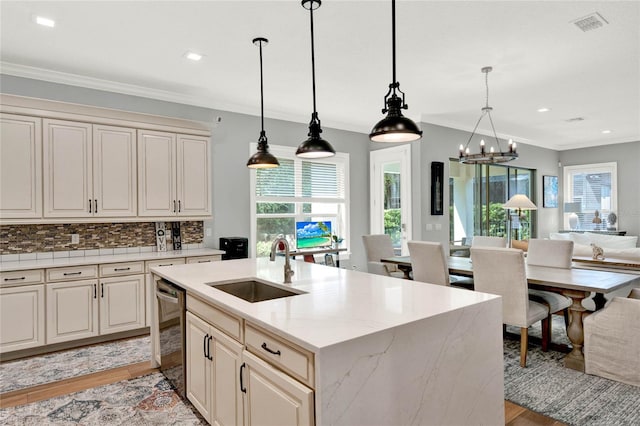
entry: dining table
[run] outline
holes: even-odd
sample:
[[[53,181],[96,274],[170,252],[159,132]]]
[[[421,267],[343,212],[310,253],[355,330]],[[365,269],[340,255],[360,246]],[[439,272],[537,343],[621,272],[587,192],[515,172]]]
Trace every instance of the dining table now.
[[[564,366],[584,372],[584,357],[583,350],[584,336],[583,319],[592,312],[582,306],[582,301],[590,296],[592,292],[603,295],[636,284],[640,284],[640,275],[607,270],[585,269],[574,267],[568,269],[540,266],[526,265],[526,274],[529,287],[559,292],[572,300],[572,304],[569,308],[570,314],[570,322],[567,328],[567,334],[572,346],[571,352],[564,359]],[[473,277],[473,265],[470,258],[456,257],[449,257],[447,261],[450,274]],[[411,261],[410,256],[395,256],[381,259],[381,262],[395,264],[409,279],[411,268]],[[596,310],[603,308],[605,300],[603,296],[600,303],[596,304]]]

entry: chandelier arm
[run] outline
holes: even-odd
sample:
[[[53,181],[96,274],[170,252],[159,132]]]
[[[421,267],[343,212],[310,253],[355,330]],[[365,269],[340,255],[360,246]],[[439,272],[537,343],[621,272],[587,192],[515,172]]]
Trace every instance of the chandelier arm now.
[[[487,113],[487,111],[483,111],[476,124],[465,146],[465,151],[471,141],[479,125],[483,118]]]
[[[492,129],[497,145],[499,153],[500,152],[502,152],[502,150],[500,144],[499,139],[497,136],[494,125],[492,120],[491,113],[489,110],[487,113]]]

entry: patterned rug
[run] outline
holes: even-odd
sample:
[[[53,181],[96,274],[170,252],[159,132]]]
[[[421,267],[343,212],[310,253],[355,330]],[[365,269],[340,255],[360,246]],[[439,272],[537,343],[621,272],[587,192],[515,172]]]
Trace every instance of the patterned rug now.
[[[205,421],[194,413],[197,411],[181,400],[161,373],[154,373],[149,375],[108,385],[102,386],[71,394],[17,407],[0,410],[0,424],[5,425],[117,425],[207,425]]]
[[[150,336],[144,336],[105,343],[12,361],[5,362],[0,365],[0,393],[7,392],[79,376],[145,361],[151,359],[150,348]]]
[[[581,426],[623,426],[640,425],[640,388],[576,371],[564,367],[563,360],[565,354],[552,351],[545,353],[538,347],[530,344],[526,369],[519,366],[519,340],[505,339],[504,347],[505,387],[505,399],[539,413],[570,425]],[[556,335],[554,323],[554,341]]]

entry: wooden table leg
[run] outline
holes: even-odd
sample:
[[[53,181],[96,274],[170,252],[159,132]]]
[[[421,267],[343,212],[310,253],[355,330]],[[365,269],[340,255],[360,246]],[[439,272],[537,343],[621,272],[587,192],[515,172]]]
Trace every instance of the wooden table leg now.
[[[567,330],[567,334],[572,345],[573,349],[564,359],[565,367],[571,368],[579,371],[584,372],[584,355],[582,351],[584,340],[583,317],[587,310],[582,305],[582,300],[589,296],[590,292],[579,291],[575,290],[563,290],[562,294],[571,298],[573,303],[569,308],[570,314],[570,323]]]

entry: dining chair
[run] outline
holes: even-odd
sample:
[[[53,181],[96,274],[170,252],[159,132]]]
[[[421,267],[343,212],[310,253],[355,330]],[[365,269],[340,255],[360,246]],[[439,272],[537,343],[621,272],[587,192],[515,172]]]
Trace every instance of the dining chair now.
[[[449,286],[450,282],[446,257],[444,247],[440,242],[417,241],[409,241],[408,246],[410,254],[413,276],[413,280],[428,283]]]
[[[370,273],[401,278],[404,278],[404,273],[398,269],[396,265],[382,262],[379,259],[396,256],[395,254],[390,236],[387,234],[374,234],[370,235],[363,235],[362,239],[364,246],[367,259],[367,271]]]
[[[573,246],[574,242],[570,240],[555,240],[531,239],[529,243],[527,257],[527,265],[532,266],[542,266],[556,268],[571,269],[572,263]],[[562,312],[565,320],[565,326],[568,326],[569,318],[569,312],[568,308],[573,304],[570,298],[556,292],[534,289],[529,289],[529,297],[534,301],[545,304],[549,307],[549,324],[551,324],[551,315]],[[551,341],[552,326],[547,330],[543,329],[542,338],[542,350],[546,352]]]
[[[471,247],[497,247],[506,248],[507,244],[507,240],[505,237],[485,236],[473,236]]]
[[[471,247],[471,254],[475,286],[475,290],[502,296],[503,316],[503,324],[520,327],[520,366],[525,368],[526,364],[528,342],[528,327],[538,321],[542,321],[543,327],[548,327],[549,308],[545,305],[529,300],[524,258],[521,250],[505,248]]]

